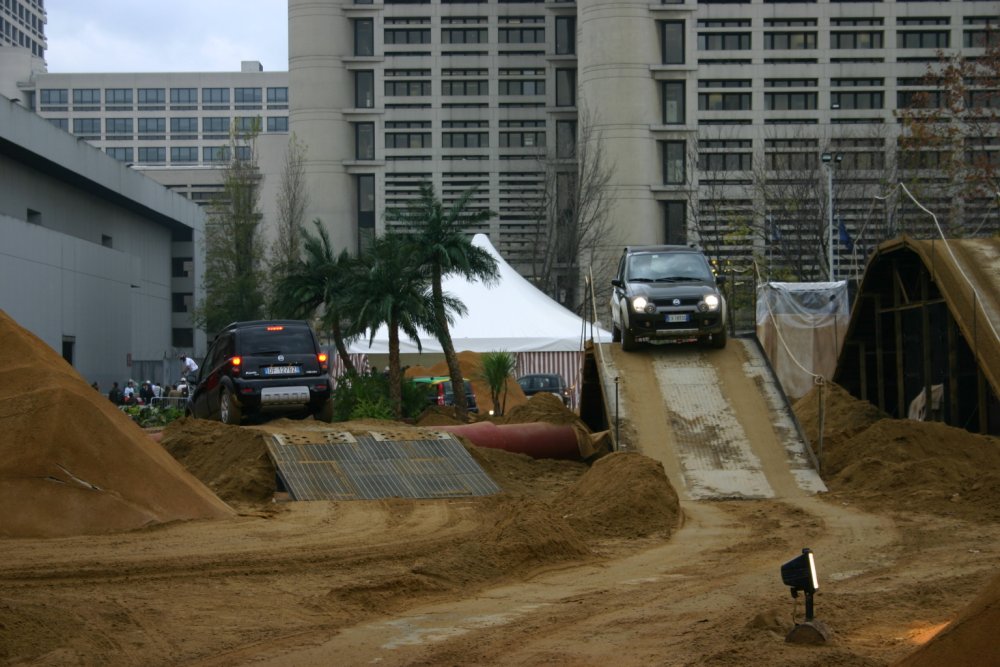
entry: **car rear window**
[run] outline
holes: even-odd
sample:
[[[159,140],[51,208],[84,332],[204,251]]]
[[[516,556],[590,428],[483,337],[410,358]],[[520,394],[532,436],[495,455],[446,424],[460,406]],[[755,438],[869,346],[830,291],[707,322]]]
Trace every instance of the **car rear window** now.
[[[314,343],[310,330],[299,327],[286,327],[279,330],[269,330],[265,327],[256,327],[240,331],[240,345],[242,354],[250,356],[257,354],[311,354],[315,352]]]

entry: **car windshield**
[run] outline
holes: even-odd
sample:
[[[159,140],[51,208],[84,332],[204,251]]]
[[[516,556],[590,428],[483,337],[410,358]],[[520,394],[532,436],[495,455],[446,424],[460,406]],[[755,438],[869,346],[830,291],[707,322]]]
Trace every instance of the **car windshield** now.
[[[627,280],[633,282],[663,282],[712,281],[712,275],[707,264],[702,257],[694,253],[682,252],[673,253],[645,253],[632,255],[628,260],[626,275]]]

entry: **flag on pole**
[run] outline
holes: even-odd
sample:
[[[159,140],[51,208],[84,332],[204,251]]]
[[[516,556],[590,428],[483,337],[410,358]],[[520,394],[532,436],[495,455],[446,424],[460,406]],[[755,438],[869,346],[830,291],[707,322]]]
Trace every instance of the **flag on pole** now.
[[[854,247],[854,243],[850,236],[842,217],[838,219],[839,236],[839,240],[847,247],[848,251],[853,251]]]

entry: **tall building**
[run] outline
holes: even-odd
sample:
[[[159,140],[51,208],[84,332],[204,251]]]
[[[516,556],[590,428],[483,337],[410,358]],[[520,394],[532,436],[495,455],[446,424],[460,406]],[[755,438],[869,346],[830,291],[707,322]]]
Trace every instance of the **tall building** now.
[[[46,14],[43,0],[1,0],[0,5],[0,46],[16,47],[26,49],[35,57],[44,59],[45,51],[47,47],[44,30],[46,19]]]
[[[529,276],[540,211],[552,195],[546,165],[572,164],[577,136],[600,137],[610,169],[611,232],[604,245],[612,255],[624,244],[700,242],[716,260],[783,249],[817,278],[846,276],[859,261],[853,240],[904,230],[906,206],[892,210],[873,199],[897,179],[891,170],[900,126],[895,111],[927,87],[920,80],[941,50],[981,55],[989,26],[998,22],[997,4],[983,1],[919,2],[709,0],[702,2],[616,0],[289,0],[290,128],[309,148],[307,167],[312,207],[307,217],[325,220],[337,245],[355,249],[394,224],[384,220],[385,209],[405,205],[420,182],[429,179],[447,202],[472,185],[480,186],[474,203],[498,213],[483,229],[507,258]],[[989,212],[989,202],[973,202],[980,212]],[[802,220],[814,221],[807,234]]]

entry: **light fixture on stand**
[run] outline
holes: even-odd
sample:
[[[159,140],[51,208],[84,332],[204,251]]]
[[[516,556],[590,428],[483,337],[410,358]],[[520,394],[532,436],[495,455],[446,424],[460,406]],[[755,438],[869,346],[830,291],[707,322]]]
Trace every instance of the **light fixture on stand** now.
[[[805,622],[796,624],[786,637],[787,642],[796,643],[815,644],[826,643],[830,632],[822,621],[817,621],[814,617],[814,594],[818,590],[819,585],[814,556],[810,548],[804,548],[801,555],[787,562],[781,566],[781,572],[782,582],[790,588],[791,596],[797,599],[799,591],[805,594]]]

